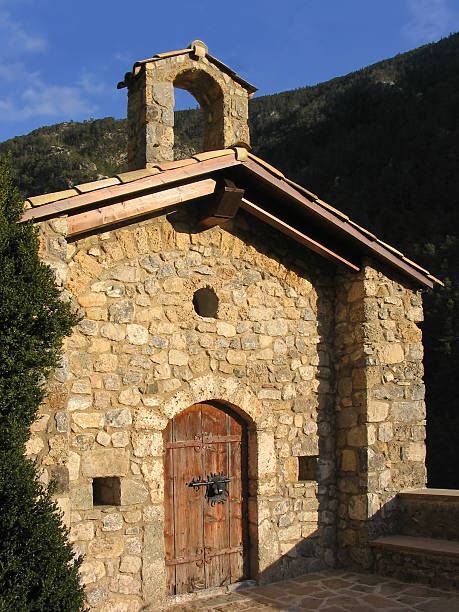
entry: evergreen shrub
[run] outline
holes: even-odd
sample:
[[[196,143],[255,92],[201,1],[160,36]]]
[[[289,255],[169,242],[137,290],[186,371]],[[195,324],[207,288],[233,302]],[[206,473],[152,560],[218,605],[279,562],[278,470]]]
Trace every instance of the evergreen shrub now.
[[[62,338],[70,333],[76,319],[68,304],[61,300],[52,270],[41,262],[38,255],[39,242],[36,229],[29,223],[17,223],[22,214],[22,204],[13,183],[12,171],[7,157],[0,157],[0,612],[76,612],[84,609],[84,594],[77,574],[82,559],[74,559],[71,546],[67,540],[67,532],[52,496],[52,486],[48,490],[39,482],[36,464],[24,456],[25,446],[30,434],[30,427],[36,418],[38,407],[44,397],[46,380],[52,369],[58,365]]]

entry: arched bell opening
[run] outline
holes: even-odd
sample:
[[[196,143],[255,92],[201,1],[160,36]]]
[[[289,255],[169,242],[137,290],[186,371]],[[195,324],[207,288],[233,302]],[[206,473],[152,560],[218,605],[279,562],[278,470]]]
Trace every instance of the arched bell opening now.
[[[194,96],[187,91],[183,89],[174,88],[174,143],[173,156],[174,160],[178,160],[190,158],[197,153],[202,151],[202,144],[204,128],[204,118],[202,110]]]
[[[223,94],[221,89],[217,82],[206,72],[198,68],[194,69],[188,69],[181,72],[174,79],[173,84],[174,88],[180,89],[189,92],[198,103],[201,110],[200,128],[201,127],[199,138],[201,151],[207,151],[224,148],[225,144],[224,135],[224,121]],[[196,124],[196,116],[192,119]],[[195,129],[197,126],[192,125]]]
[[[240,414],[222,402],[207,401],[193,405],[171,418],[163,434],[164,447],[165,509],[165,526],[164,530],[166,557],[167,591],[170,595],[196,591],[238,582],[249,578],[254,561],[253,555],[254,547],[249,545],[249,532],[256,523],[253,501],[249,501],[249,494],[253,487],[248,465],[256,455],[255,448],[255,433],[250,425]]]

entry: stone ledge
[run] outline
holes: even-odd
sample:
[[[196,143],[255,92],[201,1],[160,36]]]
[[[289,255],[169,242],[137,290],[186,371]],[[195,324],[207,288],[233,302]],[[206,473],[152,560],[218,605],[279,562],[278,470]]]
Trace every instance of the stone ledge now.
[[[376,539],[370,542],[371,547],[389,549],[395,551],[415,553],[425,555],[435,555],[455,557],[459,557],[459,542],[439,539],[418,537],[397,535],[393,535]]]

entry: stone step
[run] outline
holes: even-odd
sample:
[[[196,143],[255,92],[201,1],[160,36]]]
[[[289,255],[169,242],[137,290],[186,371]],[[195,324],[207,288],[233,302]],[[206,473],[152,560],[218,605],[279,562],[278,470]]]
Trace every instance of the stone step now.
[[[409,536],[403,535],[393,535],[375,539],[371,542],[371,546],[401,551],[431,555],[450,556],[459,558],[459,541],[455,541],[431,538]]]
[[[381,574],[401,578],[408,581],[424,583],[436,587],[451,589],[459,589],[459,542],[450,540],[402,535],[394,535],[378,538],[370,542],[373,553],[374,570]]]
[[[399,498],[408,499],[413,498],[435,501],[440,501],[454,503],[459,503],[459,490],[455,489],[422,488],[418,488],[416,489],[404,490],[399,493]]]
[[[397,523],[397,534],[416,537],[421,536],[434,539],[459,541],[459,490],[431,489],[424,489],[415,489],[408,491],[403,491],[398,495],[399,507],[399,515]]]

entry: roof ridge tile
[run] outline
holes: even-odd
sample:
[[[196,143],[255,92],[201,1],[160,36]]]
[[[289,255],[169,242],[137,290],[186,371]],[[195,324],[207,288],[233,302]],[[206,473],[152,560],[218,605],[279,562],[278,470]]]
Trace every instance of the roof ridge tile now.
[[[431,280],[439,284],[444,287],[445,285],[445,283],[431,274],[432,273],[429,273],[425,276]]]

